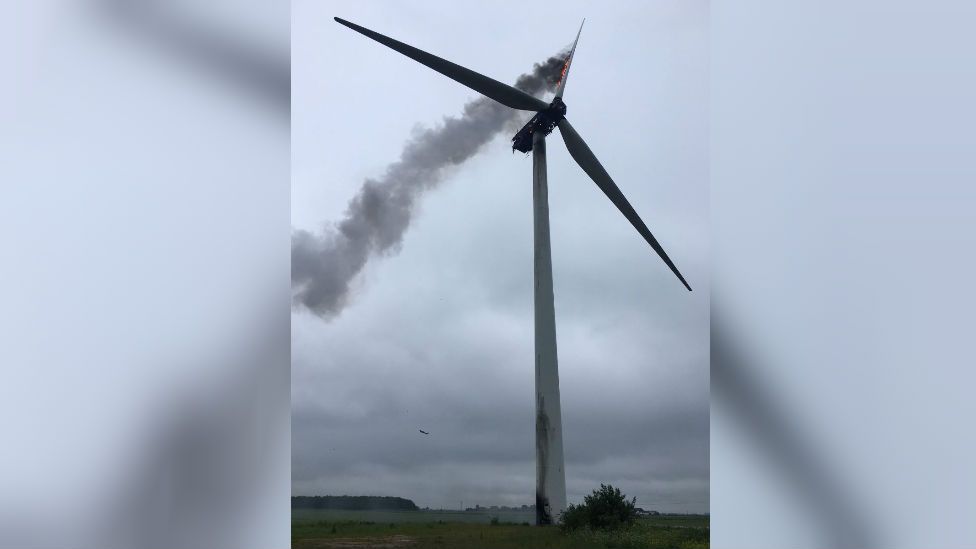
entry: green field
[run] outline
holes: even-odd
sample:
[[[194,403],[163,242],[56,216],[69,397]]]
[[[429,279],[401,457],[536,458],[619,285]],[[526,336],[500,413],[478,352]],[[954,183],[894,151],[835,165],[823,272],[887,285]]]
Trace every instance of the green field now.
[[[584,532],[566,534],[554,527],[536,527],[519,524],[535,520],[531,513],[507,513],[444,511],[354,511],[294,509],[292,521],[293,547],[297,549],[404,548],[420,549],[439,548],[503,549],[507,548],[590,549],[600,548],[699,549],[708,547],[710,517],[697,515],[673,515],[642,518],[631,530],[615,534]],[[489,524],[493,516],[499,516],[499,524]]]
[[[383,510],[375,511],[353,510],[311,509],[292,509],[292,519],[293,525],[300,522],[305,523],[317,521],[327,521],[331,522],[344,521],[384,523],[419,523],[438,522],[489,523],[494,516],[502,522],[518,523],[525,522],[533,523],[535,519],[534,509],[526,512],[512,511],[491,511],[487,510],[467,512],[446,510],[419,511],[403,510]]]

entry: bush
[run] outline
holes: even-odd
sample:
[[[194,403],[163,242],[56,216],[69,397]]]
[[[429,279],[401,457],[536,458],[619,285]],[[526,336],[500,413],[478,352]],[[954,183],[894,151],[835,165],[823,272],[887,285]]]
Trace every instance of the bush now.
[[[499,518],[497,517],[492,517],[490,521],[490,525],[493,526],[498,526],[499,524]]]
[[[628,501],[618,488],[601,484],[600,488],[584,498],[584,502],[579,505],[571,505],[561,514],[561,524],[564,529],[569,531],[584,528],[595,530],[614,530],[632,525],[637,518],[636,509],[636,497]]]

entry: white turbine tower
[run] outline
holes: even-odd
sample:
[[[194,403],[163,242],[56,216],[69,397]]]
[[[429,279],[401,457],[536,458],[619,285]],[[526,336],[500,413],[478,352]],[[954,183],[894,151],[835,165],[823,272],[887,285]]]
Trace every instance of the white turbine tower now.
[[[393,49],[464,85],[506,106],[537,113],[513,138],[513,149],[533,153],[534,271],[536,418],[536,454],[537,462],[536,523],[542,525],[555,523],[566,506],[566,498],[555,323],[547,189],[545,137],[558,126],[569,153],[659,255],[689,291],[690,287],[665,252],[583,140],[565,117],[566,106],[562,99],[569,71],[582,26],[566,59],[553,101],[549,104],[520,90],[378,33],[336,17],[335,21]]]

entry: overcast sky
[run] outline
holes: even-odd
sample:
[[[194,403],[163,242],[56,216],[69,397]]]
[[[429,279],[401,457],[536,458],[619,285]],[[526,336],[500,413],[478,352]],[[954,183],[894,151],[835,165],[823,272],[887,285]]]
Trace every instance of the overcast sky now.
[[[292,227],[317,232],[340,219],[365,178],[380,176],[418,128],[433,128],[446,116],[455,116],[478,94],[332,21],[337,15],[508,83],[572,41],[582,17],[587,17],[566,91],[568,116],[696,291],[689,293],[567,154],[557,129],[548,140],[548,160],[554,284],[568,500],[575,503],[601,483],[613,483],[647,509],[700,512],[708,510],[708,107],[707,2],[675,1],[596,6],[580,2],[495,4],[490,11],[457,6],[454,2],[395,3],[295,1],[292,14]],[[430,507],[532,504],[535,487],[531,157],[511,152],[507,130],[421,199],[398,253],[372,259],[355,282],[350,304],[331,321],[297,308],[292,315],[293,493],[298,494],[365,494],[403,496]]]

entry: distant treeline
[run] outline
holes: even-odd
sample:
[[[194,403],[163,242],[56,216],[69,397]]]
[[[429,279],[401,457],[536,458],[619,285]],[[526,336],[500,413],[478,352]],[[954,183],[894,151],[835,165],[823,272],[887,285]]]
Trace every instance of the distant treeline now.
[[[293,496],[292,501],[292,509],[328,509],[351,510],[418,510],[417,505],[411,500],[399,497],[377,496]]]

